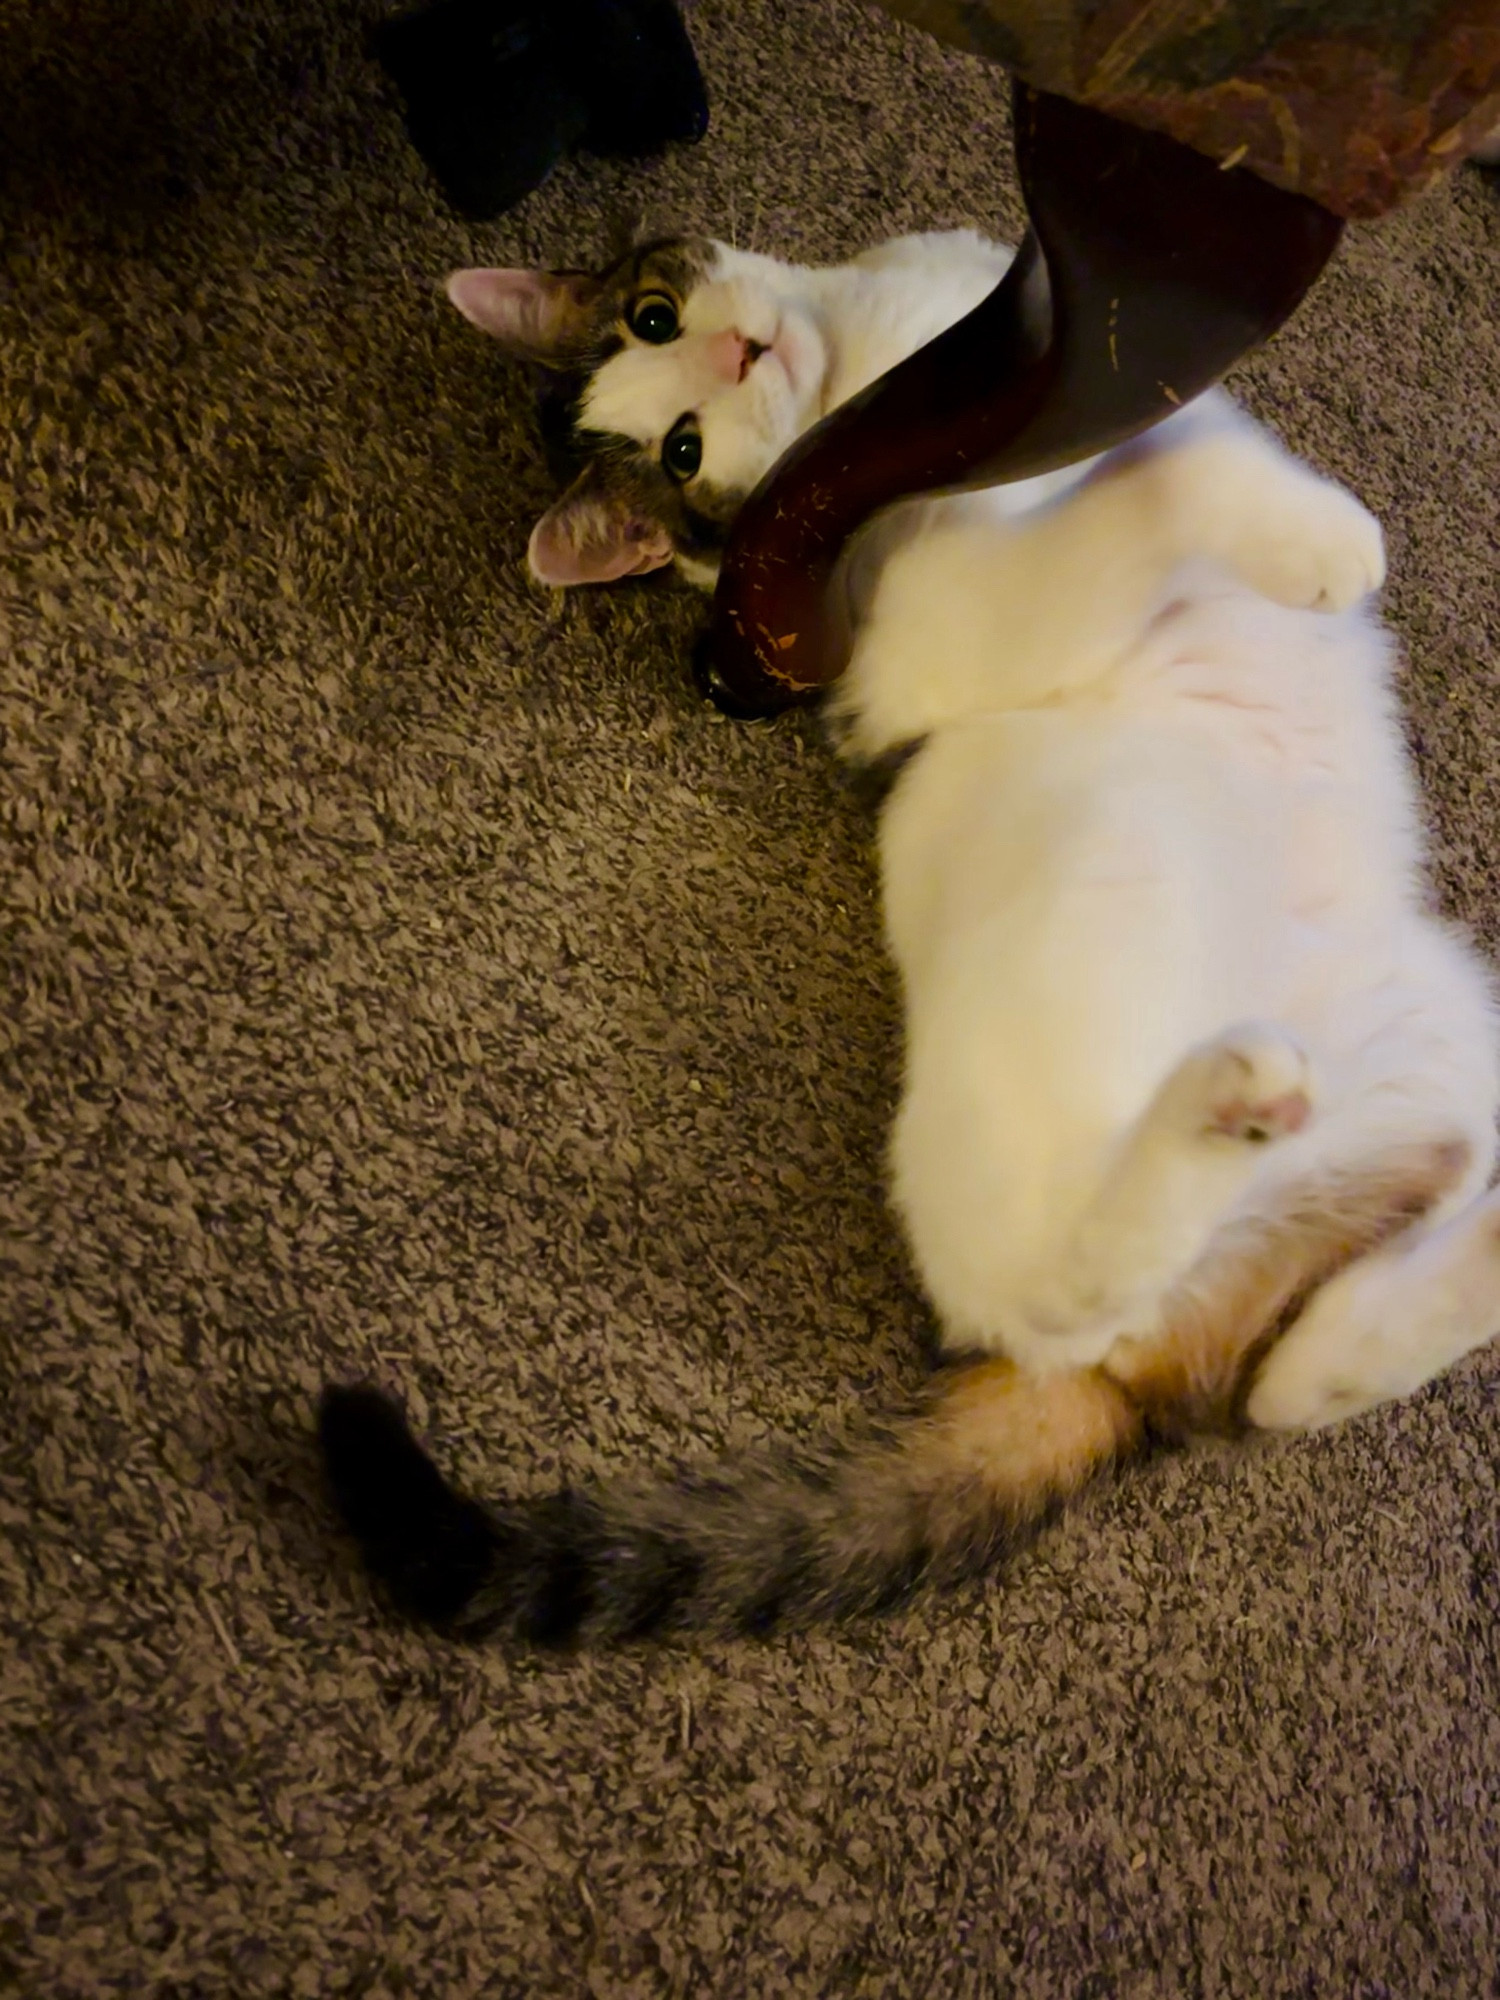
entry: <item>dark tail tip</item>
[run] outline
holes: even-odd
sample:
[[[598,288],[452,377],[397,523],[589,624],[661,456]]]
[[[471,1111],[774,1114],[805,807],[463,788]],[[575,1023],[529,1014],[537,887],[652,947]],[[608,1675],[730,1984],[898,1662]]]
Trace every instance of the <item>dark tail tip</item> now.
[[[318,1432],[330,1488],[343,1521],[360,1546],[367,1568],[384,1584],[407,1616],[442,1627],[454,1623],[495,1567],[500,1538],[484,1510],[452,1489],[414,1438],[399,1404],[373,1385],[326,1386],[319,1404]]]

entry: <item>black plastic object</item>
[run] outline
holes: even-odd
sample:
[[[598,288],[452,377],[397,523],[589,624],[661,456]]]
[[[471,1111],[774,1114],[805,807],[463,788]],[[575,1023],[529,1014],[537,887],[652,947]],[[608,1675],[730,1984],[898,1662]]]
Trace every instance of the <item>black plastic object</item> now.
[[[708,128],[708,109],[702,76],[674,0],[434,0],[432,4],[382,22],[373,33],[374,52],[402,95],[409,135],[454,208],[477,219],[500,214],[540,184],[569,148],[629,156],[654,152],[673,142],[698,140]]]
[[[847,540],[882,507],[912,494],[1004,483],[1075,463],[1143,431],[1207,388],[1289,316],[1332,254],[1343,223],[1322,206],[1170,140],[1066,100],[1018,85],[1015,101],[1016,155],[1031,227],[1012,268],[979,308],[800,437],[761,483],[735,520],[718,585],[712,622],[694,661],[700,686],[722,709],[739,718],[767,715],[817,695],[847,664],[848,636],[832,574]]]

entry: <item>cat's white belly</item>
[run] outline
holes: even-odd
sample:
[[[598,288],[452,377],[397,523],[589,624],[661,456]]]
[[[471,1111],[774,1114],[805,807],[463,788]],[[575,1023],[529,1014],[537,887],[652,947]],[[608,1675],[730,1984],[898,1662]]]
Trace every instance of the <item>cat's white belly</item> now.
[[[1350,821],[1351,799],[1326,776],[1304,788],[1267,774],[1263,750],[1204,726],[1196,714],[1136,716],[1078,706],[988,718],[939,732],[908,768],[887,808],[882,833],[887,933],[904,981],[908,1021],[906,1089],[892,1142],[893,1197],[951,1345],[998,1348],[1035,1367],[1099,1360],[1119,1329],[1106,1318],[1064,1339],[1036,1335],[1037,1288],[1062,1265],[1131,1128],[1185,1052],[1250,1018],[1279,1023],[1298,1036],[1335,1090],[1347,1065],[1341,1037],[1369,1038],[1372,1020],[1349,1015],[1347,993],[1378,993],[1397,968],[1407,916],[1402,875],[1349,882],[1384,844]],[[1304,1149],[1300,1139],[1277,1148],[1280,1172]]]
[[[1345,1194],[1389,1175],[1420,1191],[1440,1156],[1451,1178],[1416,1230],[1437,1226],[1480,1192],[1495,1159],[1496,1019],[1482,969],[1424,908],[1414,791],[1390,697],[1388,643],[1369,607],[1385,571],[1380,528],[1358,503],[1287,459],[1221,405],[1207,405],[1148,448],[1114,457],[1061,498],[1011,488],[895,510],[864,539],[845,573],[858,639],[832,707],[852,755],[921,744],[887,803],[881,838],[887,936],[903,977],[909,1026],[905,1089],[892,1141],[892,1194],[950,1351],[989,1349],[1040,1372],[1103,1361],[1119,1337],[1170,1337],[1192,1271],[1190,1320],[1236,1258],[1332,1255]],[[1410,1289],[1390,1313],[1367,1298],[1329,1311],[1266,1407],[1278,1422],[1306,1422],[1421,1380],[1488,1329],[1412,1316]],[[1472,1304],[1458,1230],[1451,1298]]]

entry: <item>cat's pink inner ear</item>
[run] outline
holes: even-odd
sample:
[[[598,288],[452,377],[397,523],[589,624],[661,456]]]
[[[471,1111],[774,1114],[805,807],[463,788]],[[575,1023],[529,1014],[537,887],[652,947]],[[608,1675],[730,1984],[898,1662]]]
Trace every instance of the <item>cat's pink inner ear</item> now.
[[[674,553],[670,537],[663,525],[637,514],[620,499],[583,488],[565,495],[538,521],[528,544],[529,568],[538,581],[553,587],[603,583],[650,572],[671,562]]]
[[[571,275],[511,268],[472,268],[453,271],[446,281],[447,297],[469,320],[519,354],[545,361],[559,355],[584,315],[587,303],[584,281]]]

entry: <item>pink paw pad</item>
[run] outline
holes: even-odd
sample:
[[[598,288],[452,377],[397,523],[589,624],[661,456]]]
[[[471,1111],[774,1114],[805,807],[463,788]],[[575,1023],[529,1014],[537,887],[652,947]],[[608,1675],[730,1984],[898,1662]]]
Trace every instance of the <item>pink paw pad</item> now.
[[[1241,1098],[1229,1099],[1212,1107],[1208,1129],[1212,1132],[1252,1143],[1264,1142],[1301,1131],[1311,1113],[1311,1098],[1304,1090],[1295,1090],[1254,1102]]]

